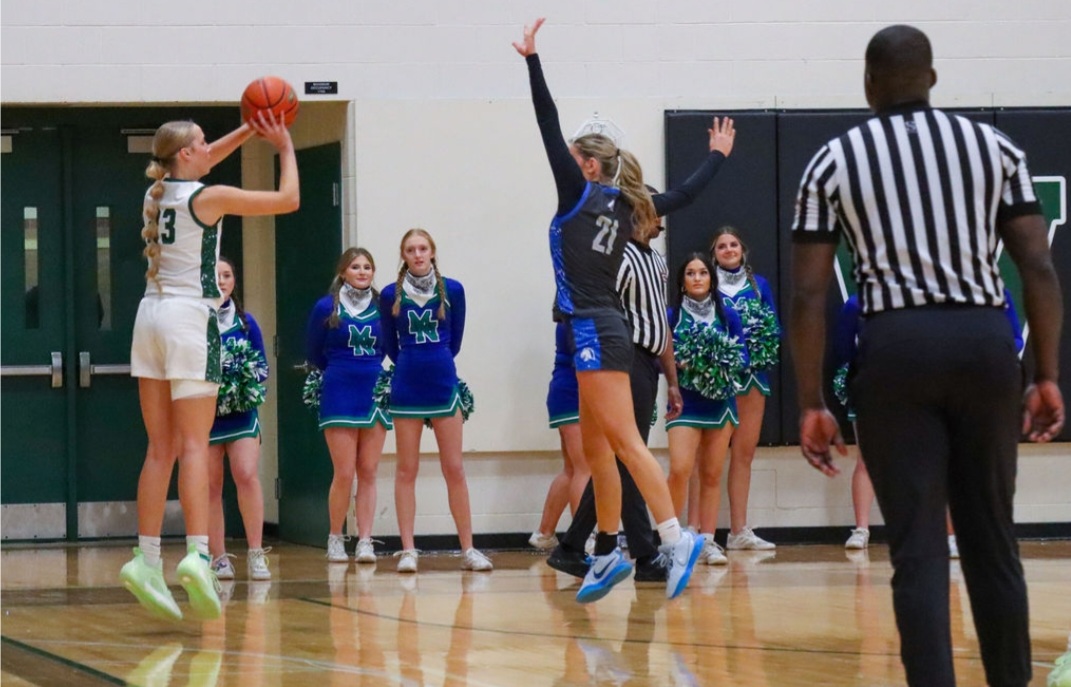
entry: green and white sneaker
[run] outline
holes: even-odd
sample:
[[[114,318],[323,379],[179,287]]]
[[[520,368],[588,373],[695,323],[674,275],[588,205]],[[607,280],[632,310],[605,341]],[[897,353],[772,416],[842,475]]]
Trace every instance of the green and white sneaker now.
[[[218,595],[219,585],[216,575],[212,572],[207,561],[203,559],[197,551],[196,545],[191,543],[188,547],[188,554],[180,562],[177,568],[177,574],[180,583],[185,590],[194,613],[202,620],[209,620],[218,618],[221,613],[221,603]]]
[[[162,573],[162,561],[155,566],[147,564],[140,549],[135,547],[133,551],[134,557],[122,567],[120,574],[120,581],[150,613],[159,618],[172,621],[181,621],[183,617],[182,613],[167,586]]]

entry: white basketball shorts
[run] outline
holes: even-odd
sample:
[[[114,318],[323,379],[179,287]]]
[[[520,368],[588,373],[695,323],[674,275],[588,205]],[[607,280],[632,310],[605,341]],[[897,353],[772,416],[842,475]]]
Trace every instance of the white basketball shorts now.
[[[134,325],[131,355],[131,376],[172,381],[172,399],[216,394],[221,375],[220,354],[220,338],[216,311],[209,301],[186,297],[164,296],[146,296],[141,300]]]

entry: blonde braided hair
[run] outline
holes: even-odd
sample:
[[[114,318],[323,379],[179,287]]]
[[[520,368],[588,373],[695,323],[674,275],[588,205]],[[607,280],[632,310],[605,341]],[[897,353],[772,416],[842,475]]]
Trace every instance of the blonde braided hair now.
[[[159,202],[164,193],[163,179],[171,173],[175,155],[193,142],[196,124],[191,121],[171,121],[160,126],[155,133],[152,144],[153,155],[145,171],[147,177],[154,180],[143,208],[144,225],[141,231],[141,235],[146,244],[143,253],[149,263],[145,276],[146,280],[154,283],[159,291],[163,291],[158,279],[160,253],[161,249],[159,241]]]

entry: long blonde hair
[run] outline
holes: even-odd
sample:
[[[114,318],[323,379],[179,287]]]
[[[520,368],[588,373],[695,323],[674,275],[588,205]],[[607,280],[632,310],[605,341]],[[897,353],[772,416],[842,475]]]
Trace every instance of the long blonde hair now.
[[[332,312],[327,321],[327,327],[332,328],[338,328],[340,319],[339,315],[340,295],[342,287],[345,282],[343,275],[347,268],[357,257],[362,256],[368,260],[374,272],[376,268],[373,256],[367,249],[359,247],[350,247],[343,252],[337,263],[335,276],[332,281],[329,290],[333,300]],[[373,302],[378,303],[379,293],[373,285],[372,290]]]
[[[404,257],[404,250],[406,242],[413,236],[421,236],[427,240],[433,254],[437,253],[436,245],[429,232],[421,228],[411,228],[403,235],[400,245],[400,252],[401,262],[396,283],[395,299],[392,308],[392,315],[396,317],[400,312],[404,278],[408,270]],[[436,289],[440,299],[440,303],[437,312],[437,319],[444,320],[446,312],[446,295],[445,284],[438,267],[436,258],[432,256],[431,261],[436,281]]]
[[[146,245],[143,252],[149,263],[145,278],[154,282],[158,290],[162,290],[158,280],[160,249],[159,236],[159,201],[164,192],[163,179],[171,173],[175,156],[180,150],[190,145],[194,139],[196,123],[189,121],[171,121],[160,126],[155,133],[152,144],[152,158],[145,171],[145,175],[154,181],[148,193],[149,199],[145,204],[143,209],[144,223],[141,234]]]
[[[643,181],[642,168],[633,154],[616,146],[612,139],[602,134],[586,134],[573,140],[572,144],[580,155],[586,159],[595,159],[599,162],[603,179],[620,189],[621,193],[632,209],[632,219],[634,230],[644,232],[657,225],[658,219],[650,193]]]

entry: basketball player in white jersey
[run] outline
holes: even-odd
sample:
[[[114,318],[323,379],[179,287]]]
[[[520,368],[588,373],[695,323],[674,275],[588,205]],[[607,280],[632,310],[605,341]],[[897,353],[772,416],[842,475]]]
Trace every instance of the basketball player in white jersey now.
[[[120,574],[121,581],[152,614],[178,621],[183,617],[163,579],[160,539],[168,487],[176,458],[180,461],[179,495],[185,519],[188,555],[178,564],[177,577],[188,595],[194,614],[203,620],[218,617],[221,610],[214,577],[209,568],[208,534],[209,520],[209,434],[214,419],[220,371],[220,342],[216,313],[221,300],[216,278],[220,224],[223,215],[257,216],[293,212],[299,206],[299,182],[293,144],[284,123],[266,112],[210,145],[200,127],[191,121],[168,122],[158,129],[153,140],[153,156],[145,175],[154,180],[145,197],[143,235],[148,262],[147,287],[136,317],[131,354],[132,377],[138,377],[141,409],[149,444],[137,491],[139,546]],[[281,171],[278,191],[250,191],[222,185],[207,186],[197,181],[256,133],[278,149]]]

